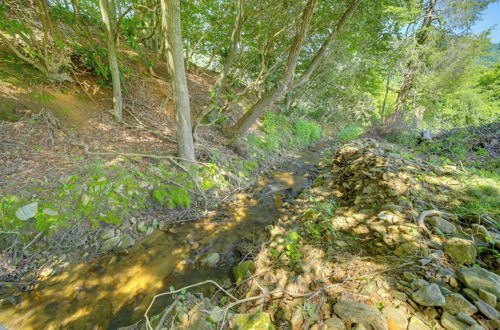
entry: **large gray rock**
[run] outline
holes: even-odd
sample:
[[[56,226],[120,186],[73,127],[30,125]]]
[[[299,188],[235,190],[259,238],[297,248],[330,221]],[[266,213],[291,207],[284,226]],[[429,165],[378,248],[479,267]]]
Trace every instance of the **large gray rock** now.
[[[412,294],[412,299],[419,304],[425,306],[442,306],[446,303],[445,298],[442,294],[438,285],[436,284],[430,284],[430,285],[423,287]]]
[[[457,238],[452,238],[446,242],[445,247],[445,253],[449,255],[455,263],[460,264],[474,264],[476,260],[477,253],[475,245],[473,241]]]
[[[445,311],[442,315],[441,318],[441,324],[445,329],[450,330],[467,330],[470,326],[470,325],[464,322],[463,322],[456,317],[449,313]]]
[[[490,272],[485,269],[478,267],[472,267],[458,270],[458,277],[460,281],[470,288],[476,290],[482,289],[491,293],[495,295],[500,300],[500,276],[494,273]]]
[[[368,305],[351,301],[341,301],[334,305],[334,312],[341,318],[346,321],[353,323],[362,324],[369,329],[378,330],[387,330],[388,328],[387,322],[385,316],[375,308]]]
[[[476,306],[475,306],[464,297],[457,293],[453,293],[446,296],[446,302],[443,308],[450,313],[454,315],[459,314],[457,313],[463,312],[469,315],[475,314],[478,310]]]

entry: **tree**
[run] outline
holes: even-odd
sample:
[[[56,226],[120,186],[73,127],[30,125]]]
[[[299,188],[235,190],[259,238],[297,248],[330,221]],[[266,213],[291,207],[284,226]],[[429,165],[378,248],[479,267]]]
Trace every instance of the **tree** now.
[[[265,93],[242,117],[234,126],[229,129],[228,134],[243,136],[251,126],[265,111],[275,100],[280,98],[286,90],[293,77],[300,51],[304,42],[317,2],[317,0],[309,0],[306,5],[302,14],[302,21],[295,35],[284,70],[281,76],[274,86]]]
[[[113,89],[113,97],[114,113],[115,117],[118,121],[122,121],[122,98],[121,87],[120,74],[116,50],[115,36],[116,22],[116,8],[114,0],[100,0],[100,6],[102,18],[105,27],[107,47],[108,59],[111,74]]]
[[[193,139],[191,128],[191,123],[189,97],[184,63],[181,28],[180,19],[180,0],[160,0],[163,37],[172,88],[174,107],[176,122],[176,131],[178,150],[178,156],[183,159],[190,162],[195,161],[195,155]]]

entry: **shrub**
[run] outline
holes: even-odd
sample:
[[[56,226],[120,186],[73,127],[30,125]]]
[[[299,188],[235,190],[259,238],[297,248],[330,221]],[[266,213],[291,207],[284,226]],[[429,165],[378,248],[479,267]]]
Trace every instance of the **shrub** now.
[[[337,135],[337,136],[343,144],[344,143],[348,142],[355,139],[365,132],[362,126],[358,124],[352,123],[354,124],[350,124],[340,131]]]
[[[322,129],[320,125],[316,122],[310,121],[303,119],[299,119],[294,125],[292,131],[299,145],[307,145],[321,138],[322,134]]]

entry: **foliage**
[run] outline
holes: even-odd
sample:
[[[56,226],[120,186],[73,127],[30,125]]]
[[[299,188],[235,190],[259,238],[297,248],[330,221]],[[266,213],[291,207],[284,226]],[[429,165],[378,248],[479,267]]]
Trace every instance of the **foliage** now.
[[[364,128],[358,124],[354,123],[352,123],[347,126],[339,132],[338,132],[337,136],[342,143],[346,143],[347,142],[355,139],[364,133]]]
[[[167,208],[189,208],[193,200],[189,190],[194,189],[194,184],[185,173],[176,172],[164,167],[161,163],[150,167],[147,173],[142,172],[132,167],[103,167],[101,163],[97,163],[80,175],[73,175],[63,178],[58,185],[47,190],[43,188],[34,188],[34,193],[30,199],[26,199],[21,196],[9,195],[2,198],[0,202],[0,214],[2,218],[2,230],[20,232],[22,240],[31,236],[29,229],[32,224],[35,231],[41,231],[49,236],[57,231],[82,222],[89,222],[94,228],[103,223],[119,225],[132,214],[156,203]],[[37,203],[38,206],[34,215],[25,220],[19,217],[19,209],[31,203]],[[210,175],[214,169],[209,167],[199,170],[206,176],[202,178],[206,189],[213,188],[217,181],[212,181]]]

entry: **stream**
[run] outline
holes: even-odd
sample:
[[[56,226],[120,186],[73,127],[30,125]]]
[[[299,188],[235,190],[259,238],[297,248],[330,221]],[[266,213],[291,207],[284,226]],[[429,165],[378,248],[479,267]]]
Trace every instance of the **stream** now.
[[[177,225],[165,231],[157,231],[144,238],[129,250],[105,255],[88,264],[82,263],[67,268],[63,273],[49,278],[38,284],[36,290],[20,296],[18,304],[0,307],[0,324],[10,329],[115,329],[133,324],[143,318],[144,312],[154,295],[166,291],[171,287],[180,288],[187,285],[211,279],[220,283],[230,278],[231,268],[243,258],[242,246],[252,246],[265,231],[265,227],[273,222],[279,217],[282,202],[292,200],[304,189],[310,187],[323,153],[331,145],[331,141],[319,143],[294,157],[258,181],[252,195],[239,194],[234,203],[219,207],[215,215],[194,222]],[[210,253],[219,253],[220,259],[216,267],[206,267],[200,261]],[[149,315],[161,312],[168,302],[160,299],[155,304]]]

